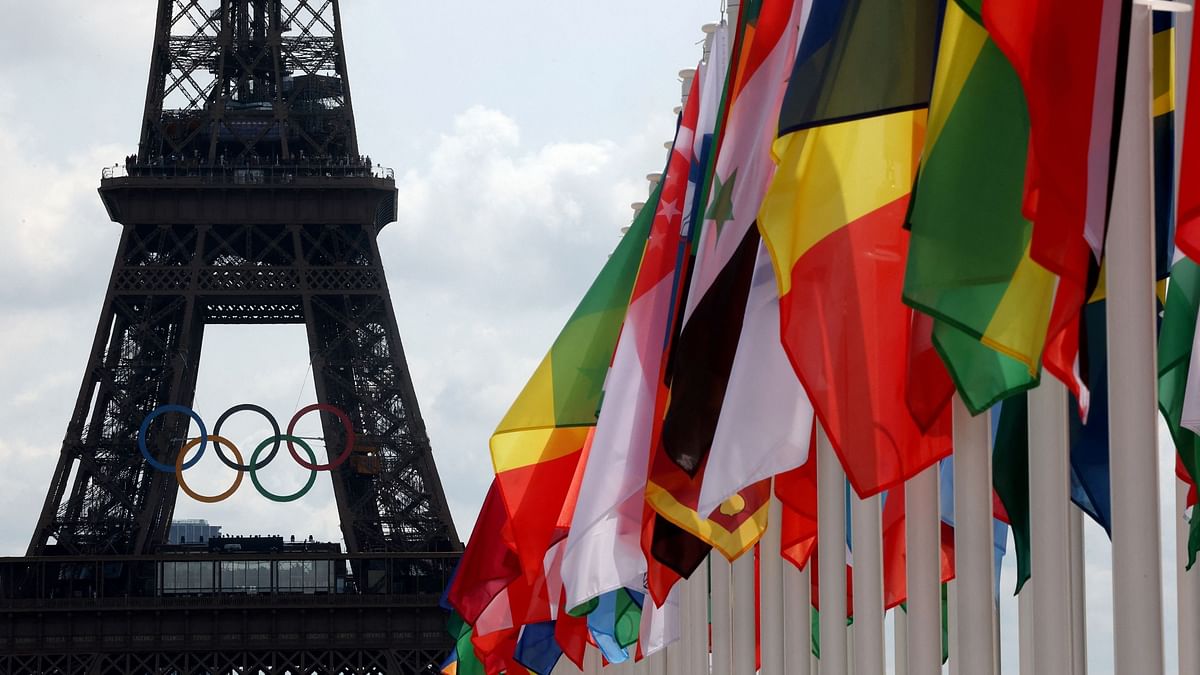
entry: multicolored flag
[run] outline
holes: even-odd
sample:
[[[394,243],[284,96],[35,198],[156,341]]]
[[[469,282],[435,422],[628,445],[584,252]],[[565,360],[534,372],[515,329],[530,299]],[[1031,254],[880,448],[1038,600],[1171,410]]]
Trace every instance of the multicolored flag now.
[[[1008,58],[1022,84],[1031,123],[1024,212],[1034,223],[1030,246],[1030,258],[1058,276],[1059,282],[1051,314],[1043,365],[1068,386],[1085,412],[1089,403],[1087,387],[1079,368],[1079,314],[1095,283],[1095,271],[1101,257],[1107,225],[1117,100],[1115,88],[1119,72],[1122,8],[1121,0],[1105,0],[1099,7],[1085,13],[1057,0],[1015,0],[1007,2],[984,2],[979,13],[993,41]],[[1071,73],[1070,77],[1056,77],[1054,73]]]
[[[895,486],[951,452],[948,411],[925,432],[905,404],[912,311],[900,301],[909,234],[902,228],[925,129],[941,9],[937,0],[866,0],[856,3],[820,0],[814,1],[780,115],[779,136],[773,150],[780,166],[759,214],[759,226],[774,263],[780,296],[782,342],[855,491],[864,497]]]
[[[1020,82],[1010,62],[991,40],[977,17],[967,13],[959,2],[947,4],[924,151],[909,213],[911,235],[904,289],[904,302],[935,319],[931,337],[968,408],[976,415],[1000,400],[1036,385],[1057,278],[1028,256],[1032,225],[1021,213],[1029,132],[1029,118]]]
[[[599,414],[595,437],[588,456],[567,541],[563,572],[569,607],[622,587],[641,589],[646,572],[646,560],[641,550],[640,537],[650,453],[666,401],[663,373],[679,276],[682,221],[700,100],[695,79],[682,116],[664,177],[653,224],[604,389],[605,403]]]
[[[697,241],[696,256],[678,336],[674,346],[670,376],[671,398],[662,430],[662,451],[692,477],[700,471],[713,441],[742,326],[757,246],[757,234],[754,227],[756,212],[774,172],[770,148],[789,69],[793,59],[802,6],[798,0],[750,0],[742,5],[741,23],[727,89],[727,118],[717,154],[712,190]]]
[[[560,520],[589,434],[596,425],[604,381],[620,333],[658,202],[659,189],[655,191],[618,245],[531,378],[497,428],[490,442],[497,483],[510,519],[515,547],[526,575],[539,576],[549,546],[566,535]]]
[[[495,598],[503,592],[513,580],[521,576],[521,566],[514,549],[509,518],[501,497],[498,480],[493,480],[482,506],[465,551],[456,569],[454,577],[446,593],[446,601],[472,627]]]
[[[705,220],[697,236],[697,253],[669,369],[670,403],[664,419],[660,445],[654,449],[646,492],[647,503],[651,507],[643,537],[643,548],[653,561],[648,587],[655,602],[661,602],[676,579],[689,575],[708,553],[704,543],[714,545],[731,559],[750,549],[765,529],[770,486],[761,482],[741,490],[717,511],[696,511],[706,463],[739,339],[758,238],[752,226],[755,208],[773,169],[769,158],[770,132],[761,128],[777,115],[800,13],[795,0],[757,0],[743,5],[724,98],[726,109]]]
[[[770,256],[760,243],[738,347],[704,473],[696,510],[700,513],[711,513],[744,488],[801,466],[808,462],[814,418],[812,406],[790,365],[779,338],[779,297]]]

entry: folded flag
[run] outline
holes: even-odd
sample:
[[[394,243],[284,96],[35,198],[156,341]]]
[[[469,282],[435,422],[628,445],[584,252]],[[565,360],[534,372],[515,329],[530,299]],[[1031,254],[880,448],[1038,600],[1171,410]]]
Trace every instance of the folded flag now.
[[[897,485],[951,452],[947,412],[925,432],[905,403],[912,311],[900,301],[909,234],[902,228],[923,137],[931,87],[940,4],[934,0],[862,0],[858,2],[816,0],[811,9],[783,106],[774,151],[779,167],[759,214],[759,226],[774,264],[779,287],[782,343],[857,494],[865,497]]]
[[[909,213],[911,237],[904,289],[904,302],[935,319],[931,337],[968,408],[976,415],[1001,399],[1036,385],[1057,278],[1029,257],[1032,224],[1021,213],[1030,123],[1020,80],[1009,61],[990,38],[977,17],[968,13],[959,2],[947,4],[924,151]]]
[[[605,386],[605,404],[600,411],[568,536],[563,573],[568,603],[572,606],[621,587],[640,588],[648,568],[641,550],[641,527],[650,454],[666,402],[664,379],[665,355],[675,313],[676,289],[680,277],[682,220],[699,108],[698,82],[693,80],[688,102],[682,114],[659,196],[657,209]]]
[[[596,423],[605,379],[625,316],[661,190],[656,190],[622,239],[491,438],[491,452],[499,489],[510,519],[515,548],[526,574],[538,576],[550,546],[565,535],[560,519],[589,434]]]
[[[1043,358],[1044,367],[1068,386],[1086,412],[1089,401],[1087,387],[1079,369],[1079,314],[1094,285],[1093,269],[1100,259],[1105,237],[1115,142],[1116,81],[1123,71],[1119,65],[1123,5],[1119,0],[1104,0],[1093,11],[1081,12],[1069,4],[1051,0],[1014,0],[1006,2],[984,1],[979,13],[992,39],[1009,60],[1021,82],[1029,112],[1030,140],[1026,176],[1025,215],[1035,222],[1030,243],[1030,257],[1059,277]],[[1055,73],[1070,73],[1071,77],[1057,77]]]

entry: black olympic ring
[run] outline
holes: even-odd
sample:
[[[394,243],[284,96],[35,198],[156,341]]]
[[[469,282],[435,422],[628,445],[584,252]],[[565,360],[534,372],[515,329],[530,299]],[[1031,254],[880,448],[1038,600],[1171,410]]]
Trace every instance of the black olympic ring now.
[[[253,468],[257,470],[266,467],[276,456],[281,446],[280,429],[277,421],[269,411],[262,407],[251,403],[244,403],[229,408],[219,417],[209,437],[220,436],[223,423],[230,417],[238,412],[249,411],[258,413],[267,419],[271,425],[274,441],[271,451],[261,463],[256,463]],[[228,467],[236,471],[243,472],[252,471],[251,466],[239,463],[228,458],[223,450],[220,442],[214,439],[213,444],[219,459]]]

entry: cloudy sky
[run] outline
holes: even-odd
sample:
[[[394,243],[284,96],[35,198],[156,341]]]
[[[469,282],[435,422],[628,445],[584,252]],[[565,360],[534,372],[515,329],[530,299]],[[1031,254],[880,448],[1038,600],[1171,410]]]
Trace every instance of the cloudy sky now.
[[[678,70],[696,65],[703,23],[720,20],[720,0],[496,3],[347,0],[342,8],[360,145],[374,160],[395,168],[400,195],[399,221],[384,230],[380,242],[409,366],[460,536],[466,539],[491,476],[487,439],[605,259],[647,186],[644,175],[661,168],[679,97]],[[7,20],[0,27],[0,257],[0,507],[0,555],[21,555],[28,543],[79,387],[120,228],[108,221],[95,191],[101,170],[136,149],[152,35],[154,0],[0,2]],[[210,420],[233,403],[257,402],[283,418],[314,397],[302,327],[211,326],[206,333],[196,408]],[[226,504],[206,506],[181,497],[176,516],[206,518],[231,533],[271,532],[340,539],[330,485],[320,480],[310,496],[291,505],[270,504],[246,488]],[[1093,673],[1111,673],[1110,554],[1102,532],[1089,525],[1087,537],[1090,666]],[[1014,570],[1006,563],[1004,574],[1005,673],[1016,672],[1015,600],[1008,598]],[[245,450],[265,431],[254,418],[237,417],[229,433]],[[195,470],[194,487],[211,493],[222,490],[229,476],[204,463]],[[281,467],[272,484],[282,492],[305,477]],[[1174,571],[1166,567],[1168,627],[1174,624]],[[1171,557],[1174,531],[1166,529],[1163,540]]]

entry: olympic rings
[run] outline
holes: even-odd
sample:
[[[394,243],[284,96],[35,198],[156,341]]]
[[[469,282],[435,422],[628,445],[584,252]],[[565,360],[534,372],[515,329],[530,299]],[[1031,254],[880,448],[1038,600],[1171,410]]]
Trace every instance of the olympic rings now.
[[[260,494],[272,501],[282,503],[294,501],[304,496],[314,485],[317,473],[317,469],[311,469],[310,477],[307,483],[295,493],[283,496],[274,494],[265,489],[258,480],[257,473],[259,466],[257,460],[258,456],[267,445],[273,442],[277,443],[281,439],[287,441],[290,449],[293,441],[300,444],[309,456],[312,463],[316,463],[316,457],[314,452],[308,444],[301,438],[289,435],[277,435],[262,441],[251,456],[249,473],[253,484]]]
[[[222,502],[232,496],[239,488],[244,476],[243,471],[237,471],[235,480],[230,488],[218,495],[208,496],[197,493],[188,486],[184,478],[183,460],[189,450],[201,442],[201,438],[193,438],[182,446],[175,463],[175,474],[178,485],[188,496],[197,501],[210,504]],[[226,438],[214,434],[208,437],[213,442],[215,447],[219,448],[219,442],[228,445],[240,464],[242,457],[236,446]]]
[[[263,468],[273,460],[278,452],[280,445],[280,429],[276,420],[270,412],[260,406],[247,403],[234,406],[225,411],[218,419],[213,430],[214,447],[221,461],[228,467],[236,471],[243,472],[247,471],[251,468],[243,464],[239,454],[237,462],[231,461],[225,455],[218,440],[221,428],[224,422],[235,413],[243,411],[251,411],[256,412],[265,417],[271,425],[273,433],[276,439],[271,452],[257,468]]]
[[[151,422],[160,415],[171,412],[186,414],[196,421],[200,431],[200,448],[195,457],[187,463],[182,464],[182,470],[186,470],[198,463],[207,448],[208,436],[206,428],[200,416],[193,410],[185,406],[169,404],[158,407],[144,419],[139,429],[137,441],[140,452],[150,465],[161,472],[170,473],[176,472],[176,467],[160,463],[152,457],[146,442],[146,435]]]
[[[314,455],[312,464],[306,462],[301,459],[292,444],[292,440],[287,440],[287,446],[294,460],[303,467],[315,471],[330,471],[337,468],[348,459],[355,445],[355,435],[352,423],[347,414],[338,408],[328,404],[317,403],[302,408],[295,414],[289,423],[285,439],[292,434],[299,419],[309,412],[316,411],[324,411],[335,415],[342,423],[345,433],[345,445],[342,453],[326,465],[315,465],[316,460]]]
[[[139,451],[150,466],[163,473],[174,473],[181,489],[190,497],[204,503],[218,503],[231,497],[240,486],[246,472],[250,473],[252,482],[260,493],[275,502],[289,502],[301,498],[314,486],[317,471],[333,471],[344,464],[355,448],[356,436],[351,419],[343,410],[328,404],[313,404],[300,409],[290,420],[286,434],[281,434],[278,422],[272,414],[263,407],[249,403],[232,406],[220,416],[211,435],[198,414],[189,407],[172,404],[158,407],[144,419],[139,429],[137,440]],[[168,413],[187,414],[199,427],[200,435],[185,442],[175,457],[174,466],[157,461],[151,453],[147,438],[152,421],[159,416]],[[294,435],[296,425],[303,416],[312,411],[328,412],[339,419],[345,432],[344,447],[340,454],[327,464],[319,465],[314,451],[305,439]],[[256,474],[277,456],[281,441],[286,442],[290,453],[297,463],[311,472],[308,482],[298,491],[289,495],[276,495],[263,488]],[[186,482],[182,474],[199,462],[211,439],[222,464],[236,471],[237,475],[231,487],[221,494],[209,496],[197,493]],[[273,434],[258,445],[252,454],[248,466],[236,445],[220,434],[221,427],[232,415],[244,411],[257,412],[271,424]],[[298,443],[308,457],[308,462],[302,458],[292,443]],[[199,449],[194,457],[186,461],[187,453],[199,445]],[[274,446],[260,464],[259,458],[269,445]],[[223,445],[232,450],[235,459],[231,460],[224,452]]]

